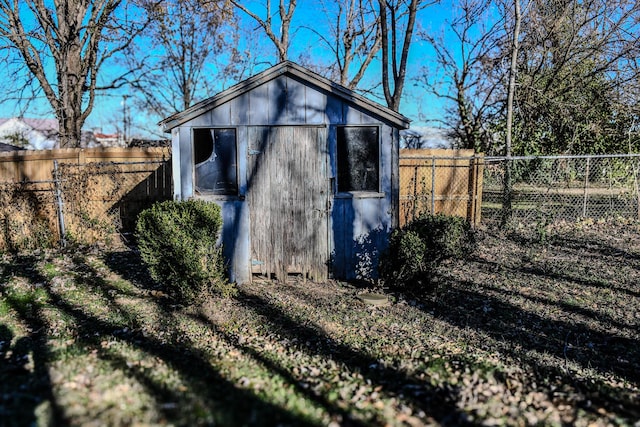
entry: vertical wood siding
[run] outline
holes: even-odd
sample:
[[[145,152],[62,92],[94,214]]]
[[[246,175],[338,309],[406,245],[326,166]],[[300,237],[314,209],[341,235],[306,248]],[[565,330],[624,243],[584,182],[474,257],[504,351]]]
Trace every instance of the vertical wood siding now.
[[[482,178],[482,164],[476,156],[475,150],[421,149],[402,149],[400,153],[399,167],[400,171],[400,227],[404,225],[422,214],[426,213],[451,215],[463,217],[475,225],[480,224],[480,213]]]
[[[287,273],[300,273],[315,280],[327,279],[328,243],[327,201],[328,195],[327,160],[327,128],[317,127],[250,127],[248,131],[249,146],[248,164],[251,181],[248,186],[248,202],[250,211],[252,267],[254,272],[269,275],[274,274],[280,280],[285,280]]]

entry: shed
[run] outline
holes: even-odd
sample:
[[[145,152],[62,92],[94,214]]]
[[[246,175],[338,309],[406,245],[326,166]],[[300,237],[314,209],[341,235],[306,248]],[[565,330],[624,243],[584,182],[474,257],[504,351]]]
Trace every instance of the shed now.
[[[160,122],[164,132],[171,132],[174,193],[175,200],[197,198],[220,204],[223,218],[222,243],[232,282],[249,282],[254,274],[273,275],[283,281],[287,274],[298,273],[315,280],[323,280],[329,277],[344,279],[375,277],[378,257],[387,245],[390,232],[399,222],[399,150],[400,130],[408,128],[409,119],[313,72],[292,62],[285,61]]]

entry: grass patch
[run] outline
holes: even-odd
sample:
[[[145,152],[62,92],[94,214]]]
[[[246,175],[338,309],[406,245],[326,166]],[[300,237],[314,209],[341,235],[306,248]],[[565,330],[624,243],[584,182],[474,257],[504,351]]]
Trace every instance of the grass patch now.
[[[467,261],[450,261],[438,269],[440,292],[419,300],[396,295],[389,307],[368,307],[356,297],[361,290],[341,282],[312,283],[293,280],[285,284],[258,280],[240,288],[236,298],[209,298],[193,306],[173,305],[162,288],[150,280],[133,252],[42,253],[0,258],[0,418],[5,425],[82,425],[94,423],[106,425],[410,425],[486,423],[508,425],[633,425],[640,417],[640,290],[640,245],[637,225],[590,224],[549,230],[550,238],[541,243],[535,236],[482,234],[477,257]]]

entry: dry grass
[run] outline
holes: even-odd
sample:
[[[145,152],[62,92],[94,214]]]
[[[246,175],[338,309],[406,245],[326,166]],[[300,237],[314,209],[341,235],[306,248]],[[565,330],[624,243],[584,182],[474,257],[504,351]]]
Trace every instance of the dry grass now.
[[[285,284],[256,280],[233,299],[205,299],[200,307],[175,307],[147,277],[133,252],[37,253],[1,259],[0,268],[0,425],[162,425],[456,425],[467,424],[532,425],[634,425],[640,417],[640,241],[638,224],[581,224],[507,237],[483,232],[478,255],[471,260],[451,263],[441,269],[438,294],[420,300],[394,294],[392,305],[380,308],[368,307],[356,297],[363,290],[341,282],[314,284],[293,280]]]

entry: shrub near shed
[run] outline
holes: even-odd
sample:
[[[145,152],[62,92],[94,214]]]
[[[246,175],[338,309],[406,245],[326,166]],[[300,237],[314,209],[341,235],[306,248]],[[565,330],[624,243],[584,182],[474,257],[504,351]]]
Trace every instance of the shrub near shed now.
[[[438,265],[446,259],[457,258],[463,258],[473,253],[476,248],[476,243],[474,233],[468,221],[460,217],[440,214],[434,215],[429,214],[421,216],[400,229],[393,232],[390,239],[389,248],[381,258],[380,267],[380,275],[385,284],[389,289],[418,294],[423,294],[434,290],[433,277]]]
[[[222,249],[217,243],[222,223],[219,205],[198,200],[168,201],[157,203],[139,215],[136,226],[136,235],[141,257],[154,280],[167,286],[170,292],[182,302],[193,302],[204,292],[228,296],[234,293],[235,287],[226,280]]]

